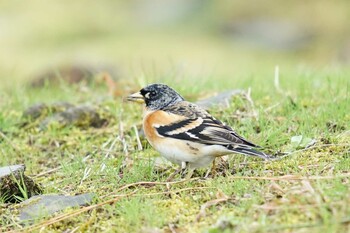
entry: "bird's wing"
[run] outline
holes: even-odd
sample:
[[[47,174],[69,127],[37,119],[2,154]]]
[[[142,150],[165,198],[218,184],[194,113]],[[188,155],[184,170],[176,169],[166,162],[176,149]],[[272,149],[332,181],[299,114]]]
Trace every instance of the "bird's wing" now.
[[[167,125],[159,125],[155,127],[158,133],[162,136],[170,137],[178,139],[188,140],[207,145],[221,145],[225,146],[229,149],[232,147],[254,148],[258,146],[246,140],[240,136],[231,128],[213,117],[207,112],[196,105],[185,101],[162,109],[166,113],[177,116],[181,116],[181,118],[177,117],[179,120]]]
[[[230,127],[224,124],[220,121],[216,119],[207,112],[196,105],[185,101],[173,105],[162,109],[160,116],[164,117],[164,124],[155,125],[153,126],[156,130],[158,134],[164,137],[167,137],[195,142],[207,145],[221,145],[230,151],[245,155],[256,156],[268,160],[273,159],[272,156],[256,150],[253,148],[259,148],[259,147],[240,136]]]

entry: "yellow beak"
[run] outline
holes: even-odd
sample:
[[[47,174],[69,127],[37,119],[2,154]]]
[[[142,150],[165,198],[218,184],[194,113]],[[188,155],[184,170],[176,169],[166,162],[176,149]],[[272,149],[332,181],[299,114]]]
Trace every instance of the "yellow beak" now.
[[[136,102],[141,104],[145,103],[145,99],[144,98],[141,94],[142,93],[139,92],[135,93],[131,95],[130,94],[127,98],[128,101],[131,101]]]

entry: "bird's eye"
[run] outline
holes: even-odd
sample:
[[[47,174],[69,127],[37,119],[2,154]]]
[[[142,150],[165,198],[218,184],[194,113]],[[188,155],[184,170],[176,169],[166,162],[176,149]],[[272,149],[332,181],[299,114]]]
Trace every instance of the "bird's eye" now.
[[[156,96],[157,92],[156,94],[156,91],[151,91],[150,93],[150,97],[152,97]]]

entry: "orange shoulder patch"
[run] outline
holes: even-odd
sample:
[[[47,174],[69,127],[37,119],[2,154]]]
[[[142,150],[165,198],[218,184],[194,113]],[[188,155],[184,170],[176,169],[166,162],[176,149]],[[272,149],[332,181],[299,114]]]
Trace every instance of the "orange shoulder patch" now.
[[[157,111],[145,113],[144,119],[143,122],[143,127],[146,137],[152,146],[154,142],[159,140],[163,137],[157,133],[155,127],[159,126],[163,126],[172,124],[175,122],[181,121],[186,119],[186,117],[166,112],[161,110],[157,110]]]

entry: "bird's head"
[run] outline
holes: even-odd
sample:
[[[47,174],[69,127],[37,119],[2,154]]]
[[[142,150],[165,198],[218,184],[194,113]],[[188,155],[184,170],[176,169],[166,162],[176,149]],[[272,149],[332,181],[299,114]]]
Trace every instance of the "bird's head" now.
[[[185,99],[181,96],[174,90],[168,86],[163,84],[152,84],[143,88],[138,92],[131,95],[127,97],[127,100],[140,103],[145,103],[147,108],[151,109],[152,110],[157,110],[173,104],[184,100]]]

